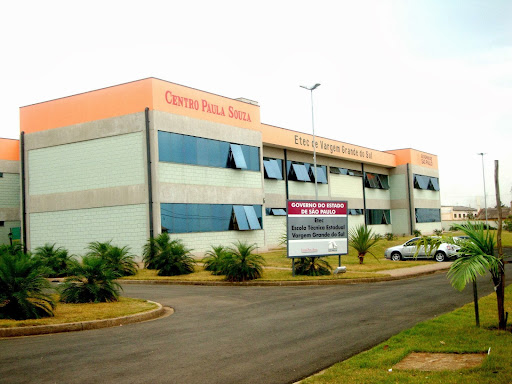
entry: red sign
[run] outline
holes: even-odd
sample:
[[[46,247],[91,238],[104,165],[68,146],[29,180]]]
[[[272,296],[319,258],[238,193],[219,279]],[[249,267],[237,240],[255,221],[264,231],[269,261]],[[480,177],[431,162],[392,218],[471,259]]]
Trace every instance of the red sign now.
[[[314,201],[288,201],[288,215],[309,215],[313,216],[332,215],[347,215],[347,208],[346,203],[342,202]]]

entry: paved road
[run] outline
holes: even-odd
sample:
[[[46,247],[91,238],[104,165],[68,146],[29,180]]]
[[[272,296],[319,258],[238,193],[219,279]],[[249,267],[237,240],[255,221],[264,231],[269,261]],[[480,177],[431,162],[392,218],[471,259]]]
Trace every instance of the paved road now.
[[[287,287],[226,287],[125,285],[125,294],[129,296],[147,298],[175,308],[175,315],[149,322],[114,328],[73,333],[0,340],[0,383],[260,383],[290,383],[366,349],[421,321],[438,315],[472,301],[472,292],[469,288],[460,293],[451,288],[444,273],[419,278],[390,282],[341,286]],[[488,278],[478,284],[481,295],[493,291]],[[512,272],[509,264],[507,270],[508,277]]]

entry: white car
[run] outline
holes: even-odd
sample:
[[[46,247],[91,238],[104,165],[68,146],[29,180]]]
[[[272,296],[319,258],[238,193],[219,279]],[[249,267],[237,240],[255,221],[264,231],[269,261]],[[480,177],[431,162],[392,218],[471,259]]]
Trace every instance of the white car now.
[[[455,244],[441,243],[437,249],[426,250],[424,246],[421,246],[416,257],[419,258],[434,258],[437,262],[442,262],[446,260],[457,258],[459,256],[458,251],[461,248]],[[414,259],[417,249],[417,243],[420,237],[416,237],[409,240],[404,244],[392,247],[385,250],[385,258],[395,261],[410,259]]]

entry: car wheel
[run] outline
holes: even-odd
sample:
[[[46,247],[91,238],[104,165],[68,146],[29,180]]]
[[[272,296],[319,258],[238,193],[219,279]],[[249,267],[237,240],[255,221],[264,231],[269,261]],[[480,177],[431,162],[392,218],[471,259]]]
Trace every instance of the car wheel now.
[[[444,252],[437,252],[435,255],[435,259],[437,262],[441,262],[445,261],[446,257],[446,256]]]
[[[391,260],[396,261],[400,261],[402,258],[400,253],[398,252],[393,252],[391,255]]]

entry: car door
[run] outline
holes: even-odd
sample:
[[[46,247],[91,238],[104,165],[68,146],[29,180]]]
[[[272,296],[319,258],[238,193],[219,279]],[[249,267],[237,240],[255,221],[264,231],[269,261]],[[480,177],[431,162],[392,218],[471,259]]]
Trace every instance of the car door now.
[[[406,258],[412,258],[416,252],[417,246],[416,248],[416,244],[419,239],[420,238],[413,238],[404,244],[403,253],[403,257]]]

